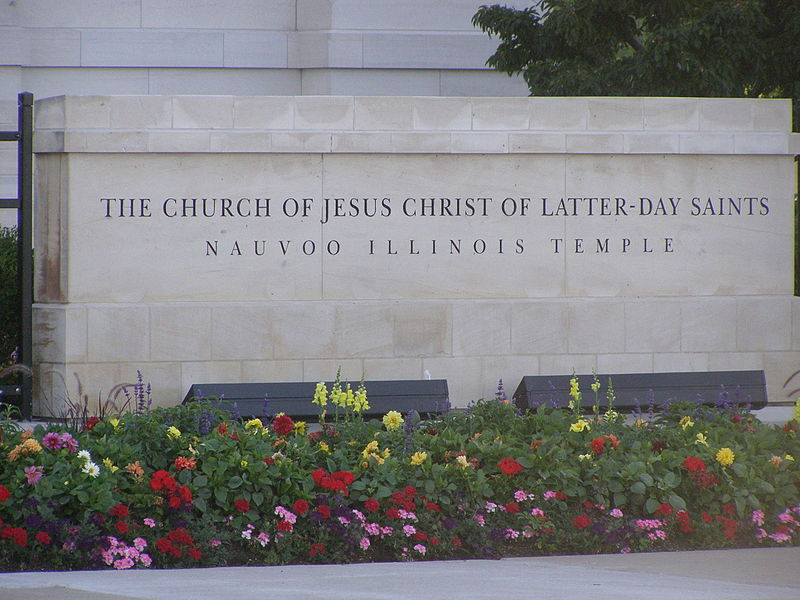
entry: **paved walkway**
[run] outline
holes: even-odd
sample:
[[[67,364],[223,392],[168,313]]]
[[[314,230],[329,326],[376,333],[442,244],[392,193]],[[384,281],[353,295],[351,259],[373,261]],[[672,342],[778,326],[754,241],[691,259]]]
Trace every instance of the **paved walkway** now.
[[[502,559],[498,561],[456,561],[272,567],[232,567],[207,569],[0,573],[0,600],[259,600],[275,598],[282,600],[437,600],[454,598],[460,600],[534,599],[555,600],[593,600],[601,597],[616,600],[800,600],[800,547],[759,549]]]

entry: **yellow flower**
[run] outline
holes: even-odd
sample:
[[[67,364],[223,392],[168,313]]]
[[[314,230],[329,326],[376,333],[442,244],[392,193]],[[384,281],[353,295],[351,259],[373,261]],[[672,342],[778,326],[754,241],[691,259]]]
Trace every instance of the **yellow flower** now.
[[[258,418],[254,418],[246,422],[245,429],[249,431],[262,431],[264,428],[262,421]]]
[[[305,421],[296,421],[294,427],[294,433],[298,435],[305,435],[307,430],[307,425]]]
[[[577,422],[573,423],[570,427],[570,431],[575,432],[581,432],[590,430],[589,422],[583,419],[579,419]]]
[[[248,461],[244,460],[241,460],[240,464],[241,468],[246,468],[248,465],[249,464]]]
[[[387,430],[391,431],[397,429],[403,424],[404,420],[401,414],[398,411],[392,410],[385,414],[382,420],[384,425]]]
[[[456,456],[456,462],[460,467],[465,468],[469,465],[468,461],[465,455],[460,455]]]
[[[591,461],[592,459],[592,455],[587,453],[588,454],[582,454],[578,456],[579,460],[582,461]]]
[[[789,454],[786,454],[784,458],[784,460],[786,460],[794,462],[795,460],[793,456]]]
[[[322,407],[327,406],[327,401],[328,393],[327,388],[324,382],[317,383],[314,395],[312,402]]]
[[[694,422],[691,418],[690,416],[684,416],[680,421],[679,423],[682,428],[684,431],[688,429],[689,428],[694,426]]]
[[[353,410],[360,413],[371,408],[367,400],[367,396],[365,387],[364,387],[363,382],[359,387],[355,393],[354,398]]]
[[[705,445],[703,446],[708,446],[708,444],[706,436],[702,433],[697,433],[696,435],[696,439],[695,443],[698,444]]]
[[[174,426],[170,426],[167,430],[167,437],[174,440],[181,436],[181,431],[177,428]]]
[[[596,392],[600,389],[601,385],[599,382],[600,381],[596,381],[590,385],[591,388],[594,393],[598,393]]]
[[[117,471],[120,467],[115,466],[111,460],[110,458],[104,458],[102,462],[112,473]]]
[[[318,446],[322,451],[326,453],[330,453],[330,449],[328,444],[323,441],[318,442]]]
[[[410,464],[414,466],[418,466],[425,462],[428,456],[426,452],[415,452],[410,459]]]
[[[639,418],[640,419],[636,419],[635,423],[634,423],[636,427],[641,428],[647,427],[648,425],[647,421],[643,419]]]
[[[570,380],[570,388],[569,395],[573,397],[576,401],[580,401],[581,395],[578,381],[576,377],[572,377]]]
[[[606,421],[610,423],[615,423],[619,418],[619,413],[613,410],[614,409],[610,409],[608,410],[607,410],[604,416],[605,421]]]
[[[793,418],[799,425],[800,423],[800,398],[798,398],[795,403],[794,408],[794,414]]]
[[[362,451],[362,457],[366,458],[371,454],[375,454],[379,452],[378,442],[375,440],[371,440],[365,447]]]
[[[109,419],[109,421],[110,425],[111,424],[115,431],[120,431],[122,427],[121,423],[119,418],[113,418]]]
[[[718,463],[724,467],[730,465],[734,462],[735,456],[734,452],[729,448],[725,447],[720,449],[716,454],[715,457]]]

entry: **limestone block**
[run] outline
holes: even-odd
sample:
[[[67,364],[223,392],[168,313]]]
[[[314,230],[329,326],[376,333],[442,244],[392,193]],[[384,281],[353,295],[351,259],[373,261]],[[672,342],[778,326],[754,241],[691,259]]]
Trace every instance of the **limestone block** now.
[[[354,108],[353,97],[337,97],[333,98],[312,96],[296,97],[295,128],[300,129],[333,129],[352,130],[354,121]]]
[[[391,133],[392,151],[398,153],[435,153],[442,152],[447,153],[451,152],[452,146],[451,134],[447,133],[429,133],[416,132],[412,133]]]
[[[767,381],[768,397],[771,402],[795,402],[800,395],[800,374],[798,370],[800,366],[800,352],[769,352],[763,354],[765,375]]]
[[[634,154],[677,154],[679,151],[679,138],[677,134],[628,133],[624,135],[624,149],[625,153]]]
[[[624,309],[625,348],[626,352],[644,353],[667,352],[679,352],[681,348],[681,306],[680,301],[675,301],[655,299],[641,300],[625,302]]]
[[[334,349],[332,353],[336,356],[381,358],[394,356],[393,345],[394,327],[392,310],[390,306],[368,302],[345,302],[335,304],[333,328],[334,332],[333,341]]]
[[[146,68],[95,68],[43,67],[24,69],[21,74],[21,82],[13,89],[25,89],[33,92],[36,98],[43,98],[65,94],[72,95],[101,94],[121,94],[138,95],[152,93],[161,93],[151,88],[150,74]]]
[[[81,43],[81,67],[223,67],[223,33],[219,31],[194,32],[185,30],[116,30],[90,29],[82,32]]]
[[[715,352],[708,355],[708,368],[712,371],[760,370],[764,369],[764,354],[759,352]]]
[[[529,98],[474,98],[472,102],[472,115],[473,119],[472,130],[528,130],[530,121],[531,104]]]
[[[437,357],[427,357],[423,359],[423,372],[428,371],[433,379],[446,379],[448,383],[449,398],[452,406],[462,408],[479,399],[480,393],[486,386],[482,373],[482,358],[477,356],[473,357],[462,357],[456,356],[451,358]]]
[[[2,61],[3,65],[13,65],[17,67],[30,64],[30,48],[27,42],[24,30],[15,28],[4,28],[3,35],[0,39],[0,54],[3,58]]]
[[[741,297],[736,299],[736,349],[740,351],[774,351],[791,350],[792,299],[786,296],[764,297]]]
[[[267,382],[290,382],[303,381],[303,361],[299,360],[242,360],[242,382],[250,382],[254,383]]]
[[[784,133],[780,134],[734,134],[734,152],[737,154],[786,154],[788,151],[788,143],[789,137]]]
[[[351,133],[331,133],[332,152],[349,153],[388,153],[393,151],[392,134],[383,132],[377,133],[372,132],[356,133]]]
[[[710,370],[709,363],[709,355],[705,353],[690,352],[682,352],[680,353],[655,353],[653,356],[653,372],[687,372],[706,371]]]
[[[633,354],[629,353],[621,354],[608,354],[604,353],[597,356],[597,372],[602,373],[649,373],[653,372],[653,354]],[[601,381],[602,387],[598,397],[605,398],[605,391],[607,387],[607,381]],[[584,390],[586,397],[590,394],[590,390]]]
[[[473,153],[508,153],[508,134],[504,133],[464,133],[456,132],[451,135],[453,152],[466,154]]]
[[[33,147],[34,153],[44,154],[51,153],[61,153],[65,151],[64,133],[55,131],[44,131],[37,131]],[[10,197],[17,194],[17,179],[15,174],[12,180],[10,178],[8,189],[13,191],[5,192],[9,195],[4,197]],[[12,164],[10,160],[5,164]]]
[[[383,96],[436,96],[440,94],[440,73],[434,70],[341,68],[333,69],[323,68],[313,69],[302,69],[302,93],[308,95]]]
[[[502,380],[507,399],[511,401],[515,390],[524,376],[540,374],[539,356],[521,356],[509,355],[507,356],[488,356],[482,358],[482,387],[480,391],[480,396],[486,398],[492,398],[496,397],[500,380]]]
[[[149,135],[141,131],[86,130],[74,130],[63,133],[63,151],[70,153],[84,153],[89,151],[110,153],[125,152],[144,152],[148,150]]]
[[[173,100],[173,127],[177,129],[210,129],[233,128],[234,104],[233,96],[175,96]]]
[[[57,377],[54,381],[53,389],[54,395],[51,402],[52,416],[57,417],[65,417],[70,404],[86,405],[90,414],[98,413],[98,404],[104,405],[108,402],[109,414],[115,412],[114,407],[122,408],[126,402],[124,396],[116,385],[124,382],[118,363],[70,363],[67,368],[64,379]]]
[[[471,356],[509,354],[511,347],[511,324],[512,306],[508,303],[485,301],[475,301],[470,303],[462,302],[455,303],[452,308],[453,332],[453,354],[457,356]]]
[[[210,308],[187,304],[163,305],[155,304],[150,306],[150,358],[155,361],[190,361],[211,360],[216,340],[212,336],[212,312]],[[218,358],[230,358],[225,355]]]
[[[747,99],[729,98],[700,98],[699,103],[699,130],[704,131],[724,131],[728,130],[745,131],[754,129],[754,104]]]
[[[759,99],[754,109],[754,129],[757,131],[773,131],[786,132],[791,130],[792,120],[792,115],[791,100],[787,99]]]
[[[354,101],[354,130],[412,130],[413,117],[412,112],[412,102],[409,98],[356,97]]]
[[[332,146],[332,134],[328,133],[287,133],[272,133],[270,136],[273,152],[302,152],[325,153],[331,152]]]
[[[625,335],[623,329],[619,324],[624,322],[624,306],[621,302],[600,300],[582,301],[571,302],[568,306],[568,352],[573,353],[622,353],[625,348]]]
[[[173,121],[172,109],[173,111],[172,98],[160,96],[123,96],[110,99],[110,121],[111,127],[122,129],[137,129],[168,128],[172,127]]]
[[[445,69],[440,71],[438,75],[438,89],[434,95],[460,97],[479,97],[484,96],[499,97],[512,96],[529,96],[529,90],[523,79],[519,76],[510,77],[505,74],[486,68],[476,68],[472,69]]]
[[[205,153],[210,151],[210,131],[176,131],[172,132],[152,131],[146,134],[146,151],[150,153],[193,153],[200,152]],[[142,150],[129,150],[132,151],[144,151]]]
[[[274,358],[279,360],[312,358],[319,356],[333,356],[336,345],[334,326],[336,315],[334,307],[328,303],[292,302],[287,303],[281,302],[272,306],[273,314],[280,315],[280,319],[273,320],[271,324],[271,339],[273,346]]]
[[[644,120],[643,124],[645,130],[678,131],[697,131],[699,127],[699,101],[695,98],[642,98]]]
[[[95,305],[87,308],[88,358],[90,362],[120,362],[147,361],[150,356],[150,318],[148,308],[134,305]]]
[[[568,98],[546,97],[530,98],[530,128],[540,131],[560,130],[577,131],[586,129],[589,116],[589,102],[587,98],[574,97]]]
[[[58,96],[35,101],[36,121],[37,130],[42,129],[62,128],[65,127],[66,107],[66,96]],[[13,112],[13,123],[16,124],[16,109]],[[12,121],[9,117],[9,125]]]
[[[237,304],[232,306],[216,306],[211,313],[211,328],[210,358],[217,360],[257,360],[273,358],[272,329],[271,323],[281,317],[264,305]]]
[[[224,66],[236,68],[286,68],[288,64],[287,34],[282,32],[256,31],[224,31]]]
[[[508,135],[509,141],[509,152],[514,153],[564,153],[566,149],[566,135],[555,133],[533,133],[521,134],[513,133]]]
[[[570,354],[540,355],[539,360],[540,367],[539,370],[539,375],[569,375],[575,373],[590,373],[597,370],[597,356],[593,354],[582,354],[572,353]]]
[[[472,102],[467,98],[448,98],[426,97],[412,99],[413,129],[418,130],[470,130],[472,123]]]
[[[320,381],[333,381],[340,369],[342,383],[349,382],[353,388],[357,387],[358,383],[365,378],[363,364],[363,360],[344,357],[345,358],[317,359],[308,359],[303,361],[303,381],[319,382]]]
[[[592,130],[609,130],[613,131],[628,130],[641,130],[643,126],[643,105],[642,98],[589,98],[587,101],[588,111],[587,129]]]
[[[737,348],[737,300],[733,298],[723,298],[706,298],[686,299],[681,306],[682,317],[681,348],[684,352],[698,352],[721,351]]]
[[[242,381],[242,366],[240,361],[205,361],[201,362],[180,362],[181,374],[181,384],[180,389],[182,390],[181,399],[193,384],[214,383],[237,383]]]
[[[516,302],[512,303],[511,340],[511,350],[513,354],[522,355],[545,354],[559,354],[567,352],[568,334],[568,311],[566,305],[561,302],[550,302],[538,300],[533,300],[526,302]]]
[[[76,67],[81,65],[81,31],[65,29],[28,29],[24,31],[25,40],[24,45],[27,49],[26,65],[40,67]]]
[[[272,151],[272,142],[271,138],[268,134],[261,132],[239,131],[216,131],[210,133],[209,143],[211,152],[227,153],[244,152],[252,152],[263,153]]]
[[[394,380],[415,380],[424,378],[424,374],[422,366],[423,362],[423,358],[365,358],[363,362],[363,370],[365,380],[373,381]],[[368,400],[369,398],[369,387],[367,387]]]
[[[239,96],[301,94],[300,74],[297,70],[287,69],[269,69],[197,68],[189,69],[167,68],[150,68],[149,73],[150,94],[233,94]]]
[[[299,31],[288,36],[288,67],[304,69],[312,68],[321,69],[332,68],[352,68],[359,69],[363,67],[363,35],[359,33],[306,31]]]
[[[37,355],[35,360],[50,363],[55,363],[63,361],[72,362],[87,362],[87,317],[85,309],[79,306],[68,306],[37,304],[34,308],[33,330],[34,340],[34,348]]]
[[[249,29],[266,30],[291,30],[295,28],[295,3],[291,0],[271,0],[268,4],[258,0],[228,0],[222,5],[214,2],[202,3],[191,3],[187,6],[186,0],[141,0],[141,26],[147,28],[200,29],[210,29],[245,30]]]
[[[426,356],[450,355],[453,350],[453,311],[451,305],[444,303],[418,302],[397,304],[392,311],[394,319],[394,328],[393,347],[394,355],[398,357],[409,356],[421,357]]]
[[[603,154],[614,154],[624,152],[625,139],[622,134],[588,134],[568,133],[566,136],[566,149],[568,153]]]
[[[139,0],[121,0],[110,5],[102,0],[77,0],[73,2],[66,3],[55,0],[43,0],[33,3],[25,2],[18,5],[17,9],[19,25],[24,27],[91,28],[103,27],[124,28],[136,28],[141,27],[141,4]]]
[[[66,253],[67,219],[65,201],[67,194],[67,158],[62,155],[39,155],[35,162],[35,196],[38,200],[34,204],[34,247],[38,249],[34,263],[34,299],[38,302],[63,302],[67,299],[68,277],[68,265]]]
[[[287,97],[271,97],[258,96],[254,97],[234,97],[234,113],[233,126],[238,129],[293,129],[294,117],[294,99]]]
[[[65,99],[65,126],[70,128],[81,129],[106,129],[110,128],[111,122],[111,103],[109,98],[105,96],[70,96]]]
[[[800,298],[794,297],[791,299],[792,311],[792,350],[800,350]]]

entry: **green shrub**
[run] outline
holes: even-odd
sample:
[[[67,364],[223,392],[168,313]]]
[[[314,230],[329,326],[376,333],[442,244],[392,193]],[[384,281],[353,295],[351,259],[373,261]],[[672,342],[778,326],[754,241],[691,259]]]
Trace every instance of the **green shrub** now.
[[[0,367],[4,364],[17,346],[17,339],[19,327],[18,287],[17,270],[17,233],[16,228],[1,227],[0,232]]]

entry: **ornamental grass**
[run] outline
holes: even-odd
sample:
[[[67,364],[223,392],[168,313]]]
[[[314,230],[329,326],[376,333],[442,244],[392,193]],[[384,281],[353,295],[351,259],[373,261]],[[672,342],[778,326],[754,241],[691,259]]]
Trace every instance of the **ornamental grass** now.
[[[612,410],[582,414],[579,409],[542,406],[522,414],[500,396],[426,421],[414,413],[367,420],[353,406],[367,406],[366,396],[327,422],[317,393],[323,423],[313,431],[285,414],[242,422],[204,402],[150,410],[140,404],[134,412],[20,431],[8,417],[0,423],[0,570],[108,569],[446,559],[796,545],[800,542],[800,402],[794,419],[783,426],[765,425],[746,410],[678,403],[626,419]],[[574,400],[579,393],[577,384],[569,391]]]

